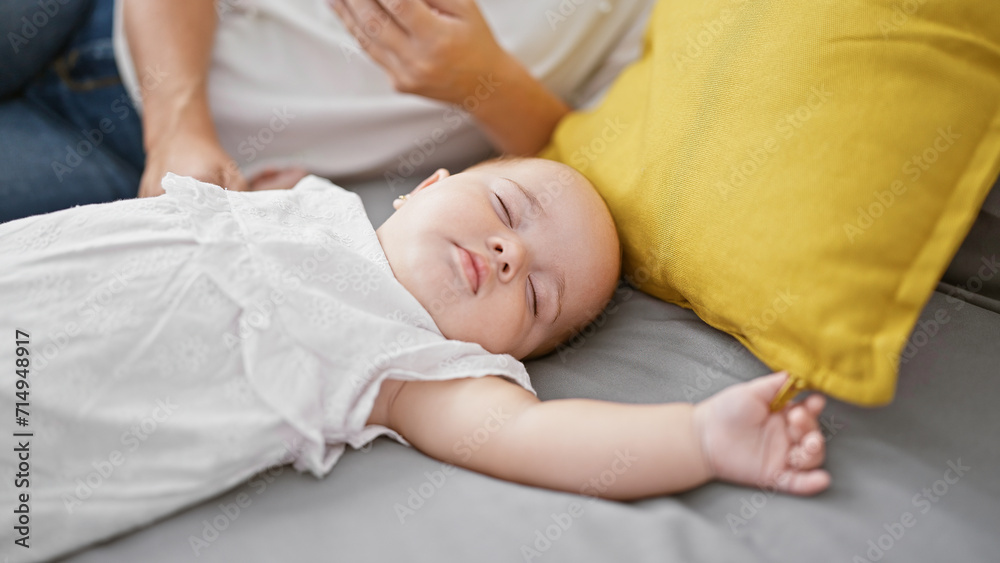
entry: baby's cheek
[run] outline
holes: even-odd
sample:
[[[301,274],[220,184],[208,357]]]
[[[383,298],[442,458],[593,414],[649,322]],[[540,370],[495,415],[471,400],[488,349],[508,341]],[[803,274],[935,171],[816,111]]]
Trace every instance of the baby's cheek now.
[[[515,354],[524,338],[527,328],[523,327],[521,319],[508,308],[486,312],[476,316],[469,330],[477,335],[475,341],[492,353],[501,354]]]
[[[445,338],[453,340],[476,343],[491,351],[502,343],[497,342],[496,330],[493,323],[470,307],[459,304],[453,304],[446,307],[439,307],[430,315]]]
[[[530,320],[516,311],[507,300],[488,301],[471,299],[439,310],[432,317],[444,336],[449,339],[475,343],[492,353],[517,355],[518,352],[525,354],[531,351],[523,349],[530,334],[531,327]]]

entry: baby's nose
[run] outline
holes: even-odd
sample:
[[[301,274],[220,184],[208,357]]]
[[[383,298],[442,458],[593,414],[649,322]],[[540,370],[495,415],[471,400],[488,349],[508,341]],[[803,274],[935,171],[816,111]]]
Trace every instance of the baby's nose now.
[[[497,273],[501,282],[506,282],[515,278],[523,265],[525,254],[525,250],[523,244],[519,241],[513,238],[495,237],[490,244],[497,269]]]

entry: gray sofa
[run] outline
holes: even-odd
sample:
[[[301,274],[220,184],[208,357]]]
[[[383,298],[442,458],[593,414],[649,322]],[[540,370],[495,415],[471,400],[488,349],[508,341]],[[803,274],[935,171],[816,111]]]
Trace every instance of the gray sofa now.
[[[534,561],[560,562],[729,561],[749,562],[1000,561],[1000,442],[1000,274],[994,270],[1000,255],[1000,190],[995,186],[973,229],[925,307],[901,366],[896,400],[888,407],[867,410],[832,400],[822,416],[833,486],[814,498],[800,498],[716,482],[684,494],[626,503],[600,500],[509,483],[447,465],[381,437],[365,450],[349,451],[324,480],[280,466],[229,492],[150,526],[69,557],[73,563],[334,561],[493,562]],[[592,328],[566,348],[527,365],[541,399],[580,397],[639,403],[700,400],[730,385],[771,371],[730,336],[708,326],[691,312],[621,286],[613,304]],[[380,180],[357,185],[376,226],[389,214],[392,196]]]

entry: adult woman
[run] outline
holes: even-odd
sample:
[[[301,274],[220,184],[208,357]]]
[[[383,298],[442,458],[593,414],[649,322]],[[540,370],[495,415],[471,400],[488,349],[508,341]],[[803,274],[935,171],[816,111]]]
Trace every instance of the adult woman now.
[[[62,137],[49,141],[37,132],[51,123],[21,123],[9,107],[24,100],[9,98],[0,104],[0,124],[6,132],[0,158],[7,162],[2,190],[7,202],[0,220],[134,194],[141,178],[140,196],[159,194],[158,181],[167,170],[236,188],[283,187],[302,170],[338,179],[385,173],[391,183],[436,167],[471,163],[493,150],[529,155],[542,146],[559,117],[593,93],[593,75],[628,31],[636,38],[650,0],[584,3],[551,0],[513,3],[488,0],[478,6],[471,0],[344,0],[331,6],[320,0],[221,0],[212,4],[205,0],[116,0],[115,14],[117,66],[107,51],[112,0],[94,0],[92,9],[52,0],[57,12],[49,20],[70,19],[70,12],[84,13],[69,47],[98,37],[103,46],[60,57],[63,66],[80,72],[80,62],[98,58],[104,75],[91,80],[76,75],[72,84],[57,67],[44,75],[62,95],[43,97],[30,79],[13,88],[43,107],[46,118],[86,109],[85,116],[70,115]],[[110,89],[102,99],[80,102],[80,88],[116,79],[120,70],[131,97]],[[22,17],[33,22],[40,4],[18,1],[8,5],[4,21],[15,33]],[[141,134],[135,110],[126,115],[132,101],[142,101]]]

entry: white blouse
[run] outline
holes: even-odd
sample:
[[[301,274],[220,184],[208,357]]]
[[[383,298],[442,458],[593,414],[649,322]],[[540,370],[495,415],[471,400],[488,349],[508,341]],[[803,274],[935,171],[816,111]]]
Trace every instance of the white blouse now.
[[[488,156],[492,148],[466,112],[453,106],[394,91],[385,72],[367,56],[324,0],[216,0],[219,21],[209,74],[209,99],[221,143],[248,175],[266,166],[300,165],[314,174],[340,179],[383,174],[389,182],[412,182],[439,166],[459,166]],[[592,104],[623,66],[637,55],[651,0],[480,0],[478,4],[500,45],[522,62],[536,78],[574,107]],[[138,103],[138,80],[163,80],[156,69],[134,69],[120,16],[122,0],[117,0],[114,42],[119,69],[134,100]]]

